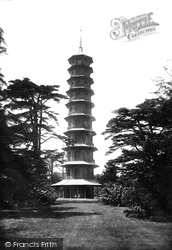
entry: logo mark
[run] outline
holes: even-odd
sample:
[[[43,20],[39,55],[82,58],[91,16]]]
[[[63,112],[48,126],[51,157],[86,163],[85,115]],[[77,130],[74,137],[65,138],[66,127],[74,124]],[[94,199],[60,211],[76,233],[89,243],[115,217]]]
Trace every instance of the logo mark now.
[[[5,247],[11,247],[11,242],[5,242]]]
[[[153,12],[141,15],[129,19],[123,18],[125,17],[116,18],[112,19],[110,23],[111,27],[113,28],[110,33],[111,38],[114,40],[121,39],[119,38],[127,37],[128,41],[130,41],[140,37],[140,36],[145,35],[152,33],[154,33],[156,30],[156,26],[160,25],[159,24],[153,21],[152,18]]]

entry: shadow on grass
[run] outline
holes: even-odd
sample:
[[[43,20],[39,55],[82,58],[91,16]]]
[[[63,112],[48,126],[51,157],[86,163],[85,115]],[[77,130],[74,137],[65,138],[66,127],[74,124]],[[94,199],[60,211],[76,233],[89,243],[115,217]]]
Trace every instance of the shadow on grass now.
[[[4,219],[9,218],[13,219],[28,218],[49,218],[60,219],[75,216],[85,216],[98,215],[101,213],[88,213],[71,211],[68,210],[75,209],[75,207],[40,207],[38,208],[24,208],[16,210],[1,210],[0,213],[0,219]]]

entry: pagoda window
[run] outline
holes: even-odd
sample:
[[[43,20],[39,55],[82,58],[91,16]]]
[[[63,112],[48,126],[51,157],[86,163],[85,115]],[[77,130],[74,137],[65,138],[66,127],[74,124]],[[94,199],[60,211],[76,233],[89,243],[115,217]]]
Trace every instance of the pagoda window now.
[[[72,126],[72,120],[69,120],[69,124],[68,122],[69,126],[70,129]]]
[[[90,160],[93,161],[93,152],[91,152],[90,156]]]
[[[90,160],[90,155],[88,151],[86,151],[87,159],[88,160]]]
[[[79,179],[80,177],[80,169],[76,168],[74,172],[74,175],[76,179]]]
[[[78,143],[81,141],[81,138],[79,134],[76,134],[75,137],[75,142]]]
[[[81,112],[81,107],[80,106],[76,106],[76,112],[79,113]]]
[[[86,119],[84,122],[84,126],[85,128],[89,128],[90,127],[90,123],[89,120]]]
[[[84,153],[84,160],[87,161],[89,160],[89,153],[90,152],[86,151]]]
[[[81,65],[82,61],[80,60],[78,60],[78,65]]]
[[[71,152],[68,152],[68,160],[70,161],[72,159],[72,155]]]
[[[77,71],[78,75],[81,75],[82,71],[82,69],[78,69]]]
[[[82,93],[78,92],[76,94],[76,99],[80,99],[81,98],[81,94]]]
[[[89,98],[88,93],[86,91],[84,94],[86,100],[90,99]]]
[[[85,113],[87,113],[88,115],[89,111],[89,107],[87,106],[85,106]]]
[[[87,177],[88,179],[91,178],[91,173],[89,169],[87,169]]]
[[[81,152],[77,151],[75,153],[75,158],[76,160],[80,160],[80,153]]]
[[[73,111],[73,107],[70,107],[69,112],[71,113]]]
[[[69,180],[70,176],[70,169],[67,169],[67,177]]]
[[[76,86],[79,86],[80,85],[80,81],[78,79],[76,82]]]
[[[78,118],[75,122],[76,127],[79,128],[81,126],[81,122]]]
[[[84,142],[85,144],[89,144],[90,142],[91,141],[89,136],[85,135],[84,138]]]

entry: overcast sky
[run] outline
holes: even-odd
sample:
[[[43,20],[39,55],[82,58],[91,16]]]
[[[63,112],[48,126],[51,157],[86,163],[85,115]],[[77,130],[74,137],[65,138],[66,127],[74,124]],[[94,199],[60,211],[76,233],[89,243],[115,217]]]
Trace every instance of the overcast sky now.
[[[61,93],[65,93],[69,87],[66,81],[69,77],[67,70],[70,66],[68,62],[68,58],[77,53],[79,48],[80,30],[82,28],[82,37],[84,54],[92,57],[94,62],[92,65],[94,73],[92,75],[94,82],[93,89],[95,93],[92,99],[95,105],[93,112],[96,120],[92,125],[97,134],[94,138],[94,143],[98,150],[94,154],[94,158],[99,166],[95,173],[101,172],[106,162],[110,157],[105,157],[105,154],[108,149],[108,145],[101,134],[105,129],[107,122],[112,116],[112,110],[122,107],[126,107],[131,108],[140,103],[150,96],[149,92],[153,91],[155,83],[151,80],[159,76],[165,77],[169,80],[169,76],[164,72],[163,67],[169,64],[168,60],[172,58],[172,41],[171,28],[172,20],[170,0],[158,1],[154,1],[122,0],[118,1],[112,0],[52,0],[0,0],[0,26],[4,31],[4,37],[8,46],[7,49],[8,54],[0,58],[0,65],[6,81],[27,77],[37,84],[59,84]],[[156,27],[156,32],[139,38],[130,42],[126,37],[114,41],[110,36],[112,28],[110,23],[112,19],[122,17],[128,19],[151,12],[153,13],[152,20],[160,25]],[[67,124],[64,119],[68,112],[65,106],[65,101],[56,107],[59,114],[59,125],[57,132],[62,133],[66,130]],[[59,148],[59,143],[53,142],[47,147],[55,148]]]

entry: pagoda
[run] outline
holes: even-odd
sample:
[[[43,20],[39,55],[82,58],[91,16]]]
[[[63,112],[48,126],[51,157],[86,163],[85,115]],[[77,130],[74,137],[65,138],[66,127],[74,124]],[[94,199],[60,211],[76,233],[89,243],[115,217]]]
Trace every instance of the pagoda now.
[[[67,81],[69,85],[69,90],[66,92],[69,98],[69,100],[66,106],[68,110],[68,116],[64,119],[67,121],[68,125],[67,131],[64,133],[67,137],[71,143],[70,143],[63,148],[66,152],[66,156],[67,160],[65,162],[62,166],[66,170],[65,179],[59,182],[52,185],[52,186],[57,187],[62,187],[62,198],[87,198],[91,199],[94,198],[94,187],[100,186],[100,184],[94,180],[94,168],[98,167],[93,158],[93,154],[97,149],[93,143],[93,137],[96,133],[92,130],[92,123],[95,119],[92,115],[92,109],[94,105],[91,98],[94,93],[91,87],[93,80],[90,76],[93,71],[90,66],[93,62],[92,58],[88,56],[83,53],[82,42],[82,38],[80,38],[80,43],[79,52],[68,59],[70,66],[68,70],[70,77]]]

